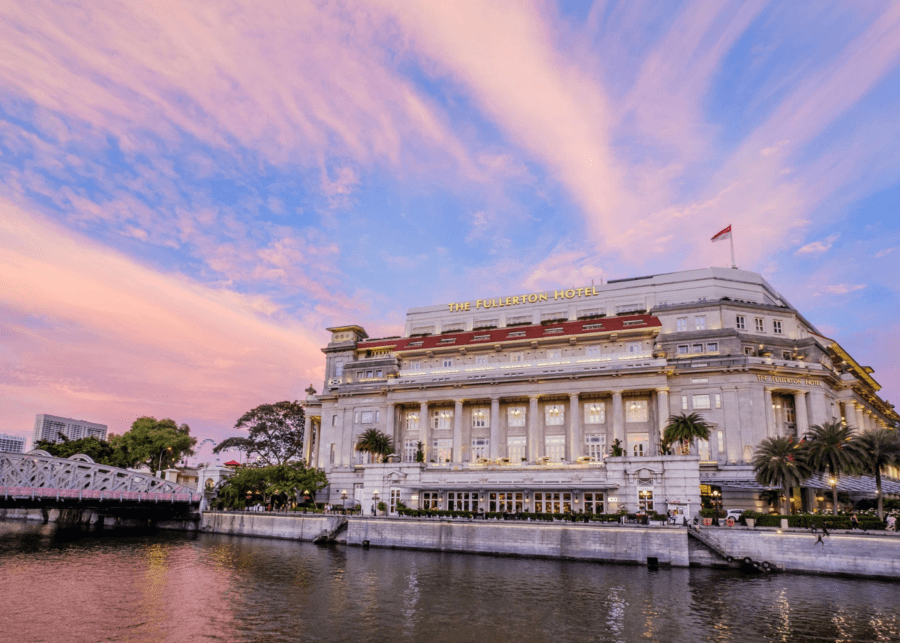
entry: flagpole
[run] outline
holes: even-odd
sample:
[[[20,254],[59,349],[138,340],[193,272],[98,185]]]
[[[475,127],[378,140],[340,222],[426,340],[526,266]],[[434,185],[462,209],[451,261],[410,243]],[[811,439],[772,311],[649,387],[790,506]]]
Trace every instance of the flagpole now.
[[[729,236],[730,245],[731,253],[731,257],[732,269],[736,269],[733,240],[733,228]]]

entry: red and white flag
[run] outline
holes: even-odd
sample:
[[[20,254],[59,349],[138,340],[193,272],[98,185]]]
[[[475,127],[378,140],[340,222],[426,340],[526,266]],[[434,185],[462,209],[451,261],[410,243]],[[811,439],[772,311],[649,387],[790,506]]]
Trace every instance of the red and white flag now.
[[[712,237],[711,240],[713,242],[721,241],[730,239],[732,235],[731,224],[724,229],[719,232]]]

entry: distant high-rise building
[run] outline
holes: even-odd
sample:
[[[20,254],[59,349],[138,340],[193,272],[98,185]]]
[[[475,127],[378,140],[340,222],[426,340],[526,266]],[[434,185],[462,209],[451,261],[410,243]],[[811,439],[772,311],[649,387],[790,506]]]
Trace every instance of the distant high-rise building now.
[[[7,434],[0,434],[0,452],[24,453],[24,451],[26,438]]]
[[[76,440],[89,437],[94,437],[102,440],[106,438],[107,430],[107,425],[46,414],[36,414],[33,438],[33,445],[39,441],[44,440],[56,443],[63,441],[62,436],[70,440]]]

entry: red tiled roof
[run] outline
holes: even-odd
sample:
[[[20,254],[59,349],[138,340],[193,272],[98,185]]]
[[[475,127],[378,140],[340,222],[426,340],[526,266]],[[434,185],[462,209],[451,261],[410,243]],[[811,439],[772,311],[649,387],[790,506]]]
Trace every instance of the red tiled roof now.
[[[472,331],[366,342],[360,342],[357,346],[359,350],[370,350],[378,348],[391,348],[393,352],[474,346],[510,341],[519,341],[579,335],[620,332],[662,327],[660,320],[652,315],[644,314],[558,322],[539,325],[517,326],[481,331]]]

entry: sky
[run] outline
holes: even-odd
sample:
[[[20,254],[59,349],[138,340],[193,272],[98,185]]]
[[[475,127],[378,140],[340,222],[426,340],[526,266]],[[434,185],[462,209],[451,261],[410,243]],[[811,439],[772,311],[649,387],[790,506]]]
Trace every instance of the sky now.
[[[30,437],[37,412],[102,422],[120,434],[140,415],[186,422],[200,439],[222,440],[244,412],[262,403],[304,398],[310,384],[321,391],[327,326],[359,324],[373,337],[401,334],[407,308],[731,263],[727,244],[709,242],[712,235],[731,223],[738,266],[763,276],[822,331],[875,371],[884,399],[900,400],[898,287],[900,278],[900,2],[581,2],[376,0],[353,2],[95,2],[0,2],[0,432]]]

